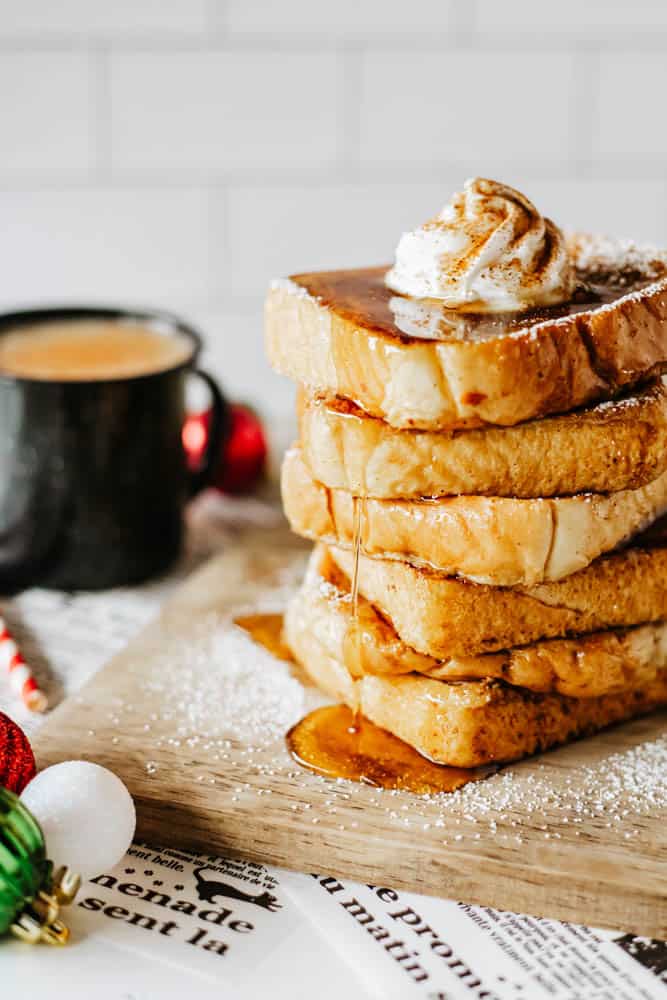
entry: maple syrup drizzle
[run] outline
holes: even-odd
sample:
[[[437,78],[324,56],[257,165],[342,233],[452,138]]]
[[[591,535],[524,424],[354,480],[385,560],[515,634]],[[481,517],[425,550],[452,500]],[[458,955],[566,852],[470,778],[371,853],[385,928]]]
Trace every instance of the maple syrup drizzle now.
[[[232,622],[247,633],[253,641],[264,648],[276,658],[289,664],[291,675],[305,687],[313,685],[311,680],[304,669],[294,658],[290,649],[283,638],[283,615],[274,613],[258,613],[236,617]]]
[[[265,648],[277,658],[293,664],[293,658],[290,650],[283,638],[283,614],[268,614],[264,613],[241,616],[234,619],[234,624],[247,632],[254,641]]]
[[[453,792],[469,782],[481,780],[493,772],[495,768],[464,769],[437,764],[424,757],[408,744],[359,715],[344,705],[333,705],[319,708],[305,716],[288,733],[286,739],[288,748],[294,759],[305,768],[327,777],[343,778],[386,789],[400,789],[419,794],[432,794]]]
[[[362,515],[365,521],[365,498],[354,495],[353,500],[353,570],[351,584],[351,616],[345,639],[346,655],[346,666],[349,661],[348,668],[355,677],[363,674],[362,661],[362,641],[361,628],[359,620],[359,567],[361,547],[362,523]],[[359,718],[358,710],[355,714],[355,721]]]
[[[358,589],[359,563],[361,543],[361,527],[362,507],[363,501],[361,497],[353,496],[353,571],[351,583],[351,595],[352,619],[355,625],[358,617]]]
[[[412,327],[403,328],[404,324],[392,307],[392,301],[409,302],[405,297],[397,295],[383,283],[387,266],[293,275],[292,279],[325,307],[357,326],[362,326],[376,333],[403,341],[419,340]],[[541,322],[554,321],[562,317],[596,308],[650,284],[656,278],[638,273],[635,281],[618,276],[597,276],[590,274],[590,283],[584,282],[575,292],[570,302],[516,313],[496,314],[479,314],[463,313],[440,306],[433,300],[426,300],[442,319],[430,336],[442,341],[466,339],[480,340],[527,328]]]
[[[407,790],[420,795],[454,791],[468,782],[482,780],[496,768],[463,769],[437,764],[422,756],[408,744],[382,729],[344,705],[330,705],[311,712],[292,727],[286,737],[287,747],[293,758],[303,767],[323,776],[353,780],[378,787]],[[253,614],[235,618],[234,623],[248,633],[251,638],[279,659],[295,664],[293,658],[282,637],[282,616],[278,614]]]

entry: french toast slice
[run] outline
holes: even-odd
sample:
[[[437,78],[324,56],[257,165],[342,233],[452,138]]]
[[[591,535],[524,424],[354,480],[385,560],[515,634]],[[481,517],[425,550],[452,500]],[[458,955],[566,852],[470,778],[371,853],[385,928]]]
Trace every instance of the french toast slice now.
[[[541,584],[528,588],[502,588],[475,584],[393,560],[373,559],[360,555],[358,571],[358,591],[388,619],[402,640],[420,653],[439,659],[472,656],[551,638],[568,637],[612,627],[618,628],[667,619],[667,548],[664,532],[634,540],[632,546],[600,558],[588,567],[559,582]],[[349,580],[353,574],[354,558],[352,552],[333,546],[328,548],[330,557]]]
[[[340,570],[325,548],[320,547],[313,551],[305,579],[297,598],[301,616],[355,679],[365,675],[392,676],[415,673],[446,681],[496,679],[538,692],[554,692],[570,697],[596,697],[642,686],[652,680],[660,670],[667,669],[667,624],[663,621],[622,629],[607,629],[570,639],[551,639],[492,653],[441,660],[418,652],[400,639],[391,622],[363,597],[357,599],[357,619],[353,620],[349,580]]]
[[[429,759],[446,765],[472,767],[488,763],[510,761],[557,745],[653,710],[667,703],[667,671],[661,670],[652,679],[631,690],[589,698],[572,698],[553,693],[537,693],[493,680],[448,682],[411,673],[399,676],[364,675],[356,680],[346,668],[335,640],[315,627],[308,610],[302,607],[298,595],[290,601],[285,618],[285,638],[296,659],[318,687],[333,699],[341,700],[379,726],[399,737]]]
[[[581,569],[648,526],[667,509],[667,471],[644,487],[608,494],[581,494],[573,497],[524,499],[472,496],[445,497],[420,500],[386,500],[366,499],[360,502],[361,551],[374,558],[395,559],[492,586],[529,586],[546,581],[558,581]],[[285,513],[293,530],[301,536],[351,549],[354,533],[354,498],[348,491],[329,489],[313,479],[297,446],[285,453],[282,474],[282,496]]]
[[[341,396],[397,428],[449,429],[479,427],[487,424],[508,426],[608,399],[667,368],[667,254],[580,233],[568,241],[578,280],[578,288],[570,304],[516,314],[475,316],[447,310],[433,300],[417,300],[394,294],[383,282],[387,267],[300,274],[273,284],[267,298],[265,311],[266,349],[273,368],[308,387],[312,395]]]
[[[314,479],[329,487],[377,499],[404,499],[464,494],[503,497],[533,498],[572,495],[583,492],[614,492],[643,486],[667,470],[667,387],[660,379],[632,395],[565,415],[550,417],[505,428],[490,427],[466,431],[398,430],[343,399],[325,400],[299,393],[299,430],[302,455]]]

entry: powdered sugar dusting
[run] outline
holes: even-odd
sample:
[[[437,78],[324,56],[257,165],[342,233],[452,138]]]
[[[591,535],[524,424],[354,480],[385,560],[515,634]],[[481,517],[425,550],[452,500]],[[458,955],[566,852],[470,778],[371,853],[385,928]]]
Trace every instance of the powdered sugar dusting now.
[[[667,380],[663,377],[653,386],[636,394],[604,401],[590,408],[590,413],[607,415],[618,414],[626,414],[633,410],[640,410],[648,402],[656,398],[664,400],[664,391],[667,386]]]
[[[452,793],[418,797],[401,791],[363,788],[341,780],[337,784],[337,796],[349,804],[364,799],[363,808],[382,811],[390,825],[405,829],[441,831],[443,845],[490,841],[495,847],[533,842],[536,838],[554,840],[584,838],[598,840],[603,836],[605,843],[639,841],[646,836],[651,837],[649,822],[664,813],[667,803],[667,736],[661,736],[624,751],[601,755],[590,765],[567,764],[562,755],[578,750],[575,745],[540,759],[509,766],[485,781],[469,784]]]
[[[527,817],[547,809],[552,814],[561,814],[574,817],[574,822],[611,816],[617,819],[628,816],[639,817],[653,815],[656,811],[667,807],[667,735],[654,740],[645,742],[624,752],[611,754],[594,764],[573,769],[571,777],[563,784],[555,785],[552,770],[544,775],[508,770],[495,776],[491,783],[465,786],[457,795],[466,807],[481,816],[492,811],[518,810]]]
[[[620,287],[636,284],[638,280],[654,281],[667,275],[667,251],[648,245],[638,245],[634,241],[589,234],[573,234],[570,238],[577,271],[587,281],[605,280]]]
[[[303,574],[304,552],[282,536],[262,536],[261,545],[231,547],[225,557],[161,619],[142,655],[133,656],[134,683],[121,694],[106,693],[104,725],[112,753],[142,759],[146,777],[152,780],[164,777],[203,807],[208,801],[220,816],[230,809],[261,815],[266,824],[283,823],[286,808],[296,828],[321,830],[324,838],[338,836],[338,831],[364,829],[364,836],[396,837],[396,844],[422,852],[445,846],[463,850],[466,861],[517,846],[562,840],[604,850],[613,845],[655,857],[660,824],[667,810],[667,735],[656,715],[505,768],[485,780],[448,795],[421,796],[315,775],[299,767],[289,755],[283,738],[293,722],[327,700],[312,687],[302,686],[288,663],[281,662],[232,623],[238,615],[281,612]],[[100,689],[92,688],[74,698],[80,714],[100,713]]]
[[[290,278],[279,278],[272,279],[269,286],[272,291],[280,291],[298,298],[308,299],[312,298],[307,289]]]
[[[255,795],[270,794],[276,781],[290,780],[294,789],[301,787],[310,800],[301,808],[314,810],[315,821],[336,813],[340,805],[361,810],[369,817],[380,814],[389,825],[412,829],[442,828],[443,841],[476,841],[491,836],[495,842],[523,842],[523,838],[561,839],[566,828],[572,837],[589,836],[601,828],[625,842],[641,836],[643,821],[667,810],[667,735],[644,741],[622,752],[599,747],[588,763],[568,762],[568,754],[579,755],[579,744],[507,767],[482,782],[472,783],[451,794],[417,796],[402,791],[371,788],[343,779],[323,779],[295,768],[283,745],[285,733],[299,718],[325,699],[295,679],[289,665],[277,659],[229,621],[210,620],[199,623],[195,636],[175,648],[145,684],[158,709],[154,721],[168,724],[173,736],[165,741],[168,746],[189,745],[240,773],[247,768],[270,783],[255,789]],[[244,783],[243,796],[252,795],[252,785]],[[164,736],[156,746],[165,746]]]
[[[288,664],[278,660],[230,622],[217,624],[203,622],[194,638],[173,650],[146,683],[147,692],[160,704],[160,719],[173,722],[175,733],[183,737],[195,735],[201,738],[232,737],[257,746],[267,746],[282,738],[289,727],[300,718],[304,710],[304,689],[292,675]]]

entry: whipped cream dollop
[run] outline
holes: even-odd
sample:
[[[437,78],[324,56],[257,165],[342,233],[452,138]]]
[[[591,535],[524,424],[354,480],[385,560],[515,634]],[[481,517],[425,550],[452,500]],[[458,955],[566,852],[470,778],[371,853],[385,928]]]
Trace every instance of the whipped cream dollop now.
[[[474,178],[466,181],[462,192],[457,192],[439,214],[413,231],[403,234],[397,246],[394,265],[387,273],[385,283],[394,291],[406,296],[439,299],[447,308],[473,312],[505,312],[563,303],[571,297],[575,283],[574,267],[569,256],[564,235],[552,221],[541,216],[533,204],[520,192],[493,180]]]

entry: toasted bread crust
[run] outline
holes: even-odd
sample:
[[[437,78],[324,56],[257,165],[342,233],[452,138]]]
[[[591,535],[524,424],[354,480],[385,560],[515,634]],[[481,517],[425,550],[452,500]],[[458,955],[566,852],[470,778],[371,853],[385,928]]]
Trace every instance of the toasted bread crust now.
[[[316,394],[344,397],[397,428],[445,429],[478,427],[488,424],[507,426],[551,414],[564,413],[600,400],[613,398],[625,389],[662,372],[667,366],[667,278],[663,277],[608,304],[536,323],[508,334],[482,338],[421,339],[389,334],[386,330],[363,326],[363,318],[336,309],[337,289],[351,271],[296,275],[288,282],[276,283],[269,292],[265,309],[267,354],[276,370],[297,380]],[[383,269],[367,269],[369,280],[378,281]],[[573,254],[581,253],[581,247],[574,241]]]
[[[573,699],[553,694],[535,694],[487,682],[487,701],[484,706],[456,712],[440,686],[447,683],[411,675],[392,679],[367,677],[356,683],[360,686],[359,707],[363,715],[408,743],[430,759],[454,766],[472,767],[486,763],[514,760],[596,732],[606,727],[650,712],[667,703],[667,672],[663,671],[650,683],[633,691],[586,699]]]
[[[364,676],[356,680],[321,640],[302,613],[297,601],[291,601],[285,620],[286,639],[299,663],[328,696],[345,701],[352,708],[405,741],[432,760],[453,766],[472,767],[495,761],[510,761],[596,731],[610,725],[645,713],[667,703],[667,671],[660,671],[653,680],[633,690],[594,698],[569,698],[556,694],[539,694],[493,681],[481,681],[452,683],[412,674],[395,677]]]
[[[492,586],[529,586],[545,581],[557,581],[589,565],[594,560],[646,527],[667,509],[667,472],[637,490],[604,495],[588,494],[568,498],[536,499],[490,498],[477,496],[449,497],[432,500],[363,500],[361,510],[361,548],[367,555],[378,558],[399,559]],[[293,530],[302,536],[348,547],[352,547],[354,518],[352,494],[342,490],[331,490],[313,480],[297,447],[288,451],[283,462],[282,491],[284,509]]]
[[[418,652],[440,660],[498,651],[548,638],[566,637],[613,627],[625,627],[667,619],[667,548],[660,546],[653,548],[633,547],[599,559],[589,567],[559,582],[527,588],[503,588],[480,585],[415,568],[406,563],[360,557],[358,582],[359,592],[389,620],[402,640]],[[331,546],[328,553],[348,579],[352,574],[353,558],[351,552]]]
[[[354,679],[366,675],[392,676],[417,673],[443,680],[501,679],[510,684],[539,692],[554,692],[570,697],[596,697],[642,686],[651,681],[659,671],[667,668],[667,626],[664,621],[627,629],[609,629],[570,639],[551,639],[496,653],[442,660],[421,654],[402,641],[389,621],[362,597],[358,600],[357,619],[353,621],[349,582],[324,549],[314,550],[305,580],[297,597],[301,616],[335,658],[343,663]]]
[[[302,395],[299,407],[300,439],[303,457],[314,479],[330,488],[347,490],[355,495],[381,499],[421,498],[463,494],[523,498],[562,496],[585,492],[611,492],[642,487],[667,469],[667,390],[659,380],[632,397],[569,414],[532,421],[509,428],[488,427],[470,431],[432,431],[398,430],[342,400],[327,401]]]

